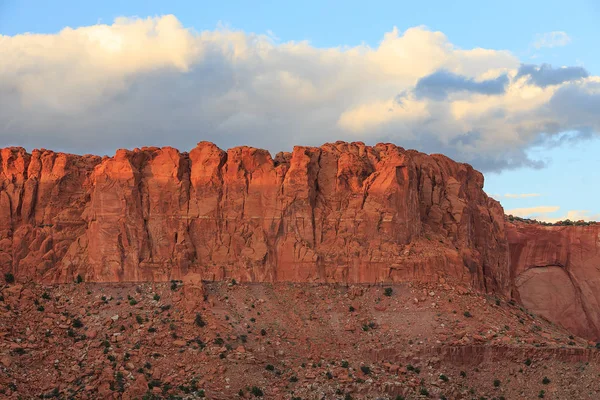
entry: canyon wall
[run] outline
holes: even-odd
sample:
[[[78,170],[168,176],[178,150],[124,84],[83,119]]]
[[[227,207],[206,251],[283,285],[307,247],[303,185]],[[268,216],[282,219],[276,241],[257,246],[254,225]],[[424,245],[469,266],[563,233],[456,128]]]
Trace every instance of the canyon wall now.
[[[530,310],[564,326],[578,335],[596,340],[600,340],[600,224],[585,226],[546,226],[516,222],[507,222],[506,228],[510,251],[511,279],[514,284],[514,297],[518,299]]]
[[[71,282],[79,275],[86,281],[109,282],[181,279],[188,274],[200,274],[204,280],[233,279],[250,282],[341,282],[457,281],[480,290],[508,295],[511,288],[503,208],[483,192],[483,176],[469,165],[457,163],[441,155],[427,155],[388,144],[369,145],[339,142],[316,147],[295,147],[291,153],[278,153],[273,159],[268,151],[247,147],[232,148],[226,152],[211,143],[202,142],[188,154],[169,147],[117,151],[115,157],[79,156],[35,149],[30,155],[23,148],[6,148],[0,151],[0,270],[13,273],[20,282],[30,280],[48,283]]]
[[[505,221],[502,206],[483,192],[483,175],[466,164],[457,163],[442,155],[428,155],[392,145],[336,142],[318,147],[295,147],[291,153],[278,153],[273,159],[267,151],[243,146],[223,151],[212,143],[202,142],[188,153],[167,147],[117,151],[115,157],[81,156],[36,149],[30,154],[20,147],[0,150],[0,272],[13,274],[17,280],[50,283],[72,282],[78,277],[93,282],[160,281],[188,278],[210,280],[234,279],[245,282],[285,282],[387,283],[408,281],[455,282],[480,290],[517,298],[529,309],[588,338],[600,338],[600,226],[546,226]]]

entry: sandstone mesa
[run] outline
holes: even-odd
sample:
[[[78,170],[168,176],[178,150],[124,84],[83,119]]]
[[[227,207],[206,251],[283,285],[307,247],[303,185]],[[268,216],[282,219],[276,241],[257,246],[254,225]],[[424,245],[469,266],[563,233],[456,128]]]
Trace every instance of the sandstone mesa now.
[[[35,149],[30,155],[22,148],[5,148],[0,151],[0,270],[13,273],[18,281],[49,283],[72,282],[78,275],[90,282],[187,281],[236,279],[241,282],[293,282],[340,283],[451,282],[522,301],[525,306],[587,338],[600,338],[599,290],[600,226],[548,227],[507,222],[501,205],[483,192],[483,175],[467,164],[457,163],[442,155],[428,155],[389,144],[332,143],[317,147],[295,147],[291,153],[279,153],[273,158],[268,151],[243,146],[223,151],[212,143],[202,142],[188,153],[168,147],[117,151],[115,157],[80,156]]]

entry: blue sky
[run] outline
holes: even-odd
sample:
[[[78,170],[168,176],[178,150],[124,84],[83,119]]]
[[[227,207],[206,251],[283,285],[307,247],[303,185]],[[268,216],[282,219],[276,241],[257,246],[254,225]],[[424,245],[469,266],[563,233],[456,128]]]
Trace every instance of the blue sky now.
[[[590,77],[600,76],[600,56],[596,50],[600,33],[600,2],[592,0],[575,0],[568,3],[555,1],[514,1],[492,2],[470,1],[327,1],[282,2],[278,1],[236,1],[222,2],[170,1],[109,1],[97,2],[63,1],[0,0],[0,34],[13,39],[26,32],[56,35],[65,27],[77,28],[103,24],[110,26],[117,17],[158,17],[169,14],[174,15],[182,27],[191,28],[198,32],[235,31],[240,30],[246,35],[263,34],[268,36],[268,43],[277,46],[306,40],[312,52],[321,49],[365,46],[375,49],[385,43],[384,36],[397,27],[400,38],[409,28],[421,26],[432,32],[441,32],[456,49],[490,49],[498,52],[486,64],[497,64],[504,50],[522,64],[582,67]],[[490,162],[494,157],[488,145],[470,148],[467,142],[472,130],[462,132],[448,143],[462,143],[460,148],[450,148],[444,134],[431,131],[439,128],[428,126],[425,134],[436,136],[434,140],[426,141],[411,138],[409,134],[398,135],[382,128],[371,135],[370,125],[363,121],[359,135],[357,125],[352,125],[354,131],[345,136],[351,124],[356,124],[357,115],[370,112],[389,95],[382,82],[382,87],[347,87],[339,92],[345,94],[351,89],[355,100],[339,97],[339,102],[346,102],[336,115],[345,131],[331,128],[314,108],[310,108],[309,101],[289,102],[289,109],[310,114],[315,124],[306,127],[306,131],[323,126],[323,136],[315,138],[304,137],[301,130],[289,133],[290,141],[314,144],[322,137],[322,142],[336,140],[338,134],[342,139],[353,138],[357,135],[366,142],[387,138],[400,145],[428,152],[441,150],[453,157],[473,164],[486,170],[486,191],[498,198],[506,209],[518,209],[521,215],[541,216],[550,219],[567,215],[599,218],[600,208],[596,200],[600,194],[596,170],[600,162],[600,142],[593,115],[600,115],[594,96],[577,105],[578,109],[589,109],[587,114],[580,116],[576,111],[551,122],[550,126],[561,125],[559,130],[569,132],[584,126],[587,138],[573,141],[536,141],[532,132],[513,149],[509,148],[501,133],[475,132],[481,136],[492,135],[499,144],[499,150],[519,160],[509,167],[497,167],[500,156]],[[248,75],[253,79],[257,79],[256,65],[247,62],[240,71],[241,60],[225,64],[221,57],[209,63],[196,61],[187,50],[185,56],[162,53],[155,57],[164,57],[183,71],[184,80],[171,81],[172,75],[152,76],[152,84],[159,90],[163,81],[167,87],[197,84],[201,89],[219,96],[215,103],[232,99],[237,90],[224,95],[218,85],[234,85],[231,81]],[[30,69],[22,87],[9,87],[8,94],[21,89],[22,103],[30,108],[11,108],[13,114],[27,111],[29,116],[41,115],[39,125],[49,125],[48,131],[66,129],[71,120],[64,116],[83,118],[87,110],[98,110],[98,104],[105,106],[108,100],[88,99],[75,107],[59,96],[59,105],[53,104],[52,114],[47,109],[47,98],[42,102],[43,95],[23,89],[32,90],[28,83],[37,78],[45,81],[61,74],[63,70],[55,70],[57,61],[46,55],[37,57],[35,51],[42,52],[39,45],[31,45],[28,55],[42,63],[47,63],[47,67],[36,65],[40,70],[33,73]],[[209,107],[212,115],[227,114],[226,120],[206,120],[206,126],[197,132],[208,130],[217,125],[223,132],[220,137],[210,138],[222,146],[242,144],[270,146],[261,132],[261,119],[268,114],[254,110],[253,103],[265,102],[265,108],[271,107],[266,93],[250,100],[243,112],[232,117],[231,112],[206,106],[208,99],[191,99],[186,104],[197,101],[194,107],[181,106],[183,96],[191,95],[183,91],[178,100],[178,115],[167,115],[175,121],[198,107]],[[102,96],[109,92],[111,101],[122,101],[125,97],[135,106],[132,110],[148,109],[149,103],[138,106],[132,88],[148,87],[144,77],[164,67],[164,62],[150,66],[146,64],[157,61],[153,58],[142,65],[118,74],[114,80],[97,79]],[[295,85],[300,85],[297,77],[309,78],[316,87],[320,74],[326,74],[331,65],[325,62],[295,71],[290,67],[282,73],[281,61],[277,58],[278,67],[264,66],[276,63],[270,59],[261,61],[261,68],[272,68]],[[24,145],[29,148],[35,143],[34,127],[19,122],[18,118],[12,118],[11,122],[0,128],[0,138],[8,144]],[[99,144],[90,138],[77,137],[78,142],[71,149],[68,141],[62,142],[57,138],[58,146],[68,150],[94,152],[112,151],[111,145]],[[459,82],[488,79],[483,71],[469,72],[466,65],[453,71]],[[126,147],[148,144],[168,144],[168,140],[148,134],[149,143],[139,143],[143,135],[121,143]],[[0,108],[2,104],[2,73],[12,82],[24,69],[4,70],[0,60]],[[101,125],[111,130],[111,122],[121,118],[108,108],[104,107]],[[411,84],[400,82],[391,71],[390,84],[398,85],[398,97],[411,90]],[[89,88],[92,72],[83,74],[85,66],[81,66],[82,76],[73,87]],[[190,65],[204,77],[208,74],[214,74],[213,78],[199,84],[190,71]],[[296,120],[285,120],[287,108],[278,111],[282,127],[297,124]],[[415,43],[434,42],[438,39],[425,38],[427,32],[417,32]],[[158,96],[149,106],[175,107]],[[260,83],[276,90],[284,90],[272,82],[266,82],[261,77]],[[296,57],[303,48],[299,46],[286,51]],[[452,68],[459,60],[444,64],[440,61],[440,68]],[[518,126],[536,125],[547,118],[546,114],[534,122]],[[250,91],[244,92],[244,96],[255,94],[257,80]],[[506,60],[506,68],[518,68],[514,62]],[[237,136],[240,126],[253,126]],[[533,168],[534,161],[543,161],[545,166]],[[174,143],[180,147],[190,142],[183,139]],[[87,125],[77,121],[79,131],[87,129]],[[9,45],[8,51],[15,52],[19,44]],[[428,104],[430,110],[439,107],[439,103]],[[133,130],[142,126],[129,121]],[[48,91],[62,90],[57,86],[51,86]],[[422,125],[411,125],[413,130],[422,129]],[[60,107],[61,117],[56,117],[56,107]],[[424,70],[422,78],[435,70]],[[123,121],[113,129],[124,129]],[[231,75],[222,74],[222,70],[232,70]],[[327,100],[334,103],[338,97],[334,96]],[[237,40],[230,37],[213,40]],[[164,130],[175,129],[171,123]],[[516,149],[526,155],[512,153]],[[296,86],[295,92],[306,86]],[[542,129],[534,135],[545,134]],[[127,97],[124,92],[123,86],[127,86]],[[319,104],[319,110],[323,109],[324,102]],[[59,46],[54,43],[43,46]],[[586,122],[578,124],[578,118]],[[273,144],[272,150],[276,150],[277,144]],[[77,89],[68,89],[77,94]],[[181,135],[190,135],[189,130]],[[288,143],[281,141],[280,147]]]

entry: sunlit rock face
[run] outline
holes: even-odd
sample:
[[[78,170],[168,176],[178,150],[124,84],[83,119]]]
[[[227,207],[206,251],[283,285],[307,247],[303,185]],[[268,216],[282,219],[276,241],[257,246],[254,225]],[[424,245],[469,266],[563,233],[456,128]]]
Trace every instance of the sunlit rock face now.
[[[3,272],[12,272],[19,281],[31,280],[50,283],[71,282],[79,275],[86,281],[107,282],[136,281],[161,281],[199,275],[205,280],[235,279],[244,282],[314,282],[365,283],[410,281],[455,281],[484,291],[508,294],[511,286],[503,211],[500,204],[483,193],[483,176],[469,165],[457,163],[441,155],[428,155],[389,144],[367,146],[362,143],[337,142],[317,147],[295,147],[291,153],[279,153],[273,158],[267,151],[243,146],[223,151],[212,143],[202,142],[187,154],[168,147],[116,151],[115,157],[79,156],[36,149],[30,154],[21,148],[5,148],[0,153],[0,266]]]
[[[600,339],[600,225],[553,227],[505,221],[502,206],[483,192],[483,176],[468,165],[455,162],[442,155],[428,155],[389,144],[367,146],[362,143],[337,142],[317,147],[295,147],[291,153],[280,152],[274,158],[266,151],[244,146],[223,151],[212,143],[201,142],[187,154],[170,147],[118,150],[114,157],[80,156],[36,149],[30,154],[20,147],[0,150],[0,270],[14,274],[18,282],[69,283],[80,277],[85,281],[104,282],[184,280],[195,282],[200,294],[200,281],[232,279],[242,282],[271,282],[386,283],[409,281],[458,283],[479,290],[517,298],[529,309],[588,338]]]

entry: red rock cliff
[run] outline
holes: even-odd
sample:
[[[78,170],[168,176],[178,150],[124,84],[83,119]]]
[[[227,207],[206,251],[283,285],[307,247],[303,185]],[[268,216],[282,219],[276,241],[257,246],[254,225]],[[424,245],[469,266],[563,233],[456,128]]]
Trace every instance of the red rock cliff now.
[[[78,156],[37,149],[30,154],[21,148],[5,148],[0,153],[0,269],[11,272],[20,280],[51,282],[71,282],[78,274],[88,281],[110,282],[180,279],[187,274],[198,273],[207,280],[231,277],[241,281],[352,282],[391,282],[411,280],[435,281],[445,279],[463,282],[477,289],[507,294],[511,286],[508,264],[508,251],[501,205],[483,192],[483,176],[469,165],[457,163],[441,155],[427,155],[388,144],[337,143],[314,147],[295,147],[292,153],[280,153],[273,159],[267,151],[246,147],[230,148],[226,153],[211,143],[203,142],[187,154],[172,148],[144,148],[131,151],[119,150],[114,157]]]
[[[508,222],[507,229],[511,259],[511,279],[514,283],[515,296],[530,310],[564,326],[578,335],[593,339],[600,339],[600,224],[585,226],[546,226]]]

